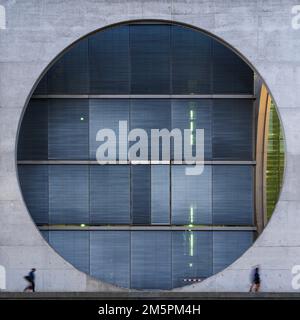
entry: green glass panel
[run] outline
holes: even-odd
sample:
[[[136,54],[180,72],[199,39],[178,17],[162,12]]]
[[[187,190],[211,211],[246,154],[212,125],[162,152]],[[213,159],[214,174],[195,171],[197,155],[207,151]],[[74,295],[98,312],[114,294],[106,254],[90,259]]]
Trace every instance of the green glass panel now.
[[[275,106],[273,102],[272,102],[270,107],[269,124],[268,140],[267,155],[267,165],[266,180],[267,188],[266,192],[267,214],[267,218],[269,219],[273,212],[277,202],[281,188],[283,176],[284,166],[284,142],[283,133],[277,111]]]

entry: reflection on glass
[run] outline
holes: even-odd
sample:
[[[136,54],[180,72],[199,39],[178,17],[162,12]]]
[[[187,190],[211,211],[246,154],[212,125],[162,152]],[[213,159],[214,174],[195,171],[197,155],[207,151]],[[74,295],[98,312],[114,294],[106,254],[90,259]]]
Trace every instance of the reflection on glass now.
[[[194,254],[194,236],[193,232],[190,232],[190,239],[189,241],[190,253],[191,258]]]

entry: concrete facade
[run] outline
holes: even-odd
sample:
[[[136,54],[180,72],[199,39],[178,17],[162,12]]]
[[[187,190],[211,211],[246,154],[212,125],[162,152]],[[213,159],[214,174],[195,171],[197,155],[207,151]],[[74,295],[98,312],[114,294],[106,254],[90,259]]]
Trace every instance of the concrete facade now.
[[[256,265],[261,266],[262,291],[271,292],[297,292],[292,286],[292,267],[300,264],[300,131],[299,127],[300,119],[300,29],[292,28],[292,7],[300,3],[299,0],[102,0],[0,0],[0,4],[5,10],[6,22],[1,24],[0,35],[0,263],[6,270],[6,290],[11,291],[21,291],[24,286],[23,276],[33,266],[38,269],[37,291],[116,291],[125,290],[94,280],[75,269],[55,252],[43,239],[26,209],[18,183],[16,167],[16,143],[19,125],[26,104],[36,83],[52,60],[72,43],[91,32],[112,24],[133,20],[148,19],[164,20],[187,24],[205,30],[222,39],[239,52],[255,69],[265,81],[278,107],[285,133],[286,143],[286,167],[283,189],[278,204],[271,220],[261,235],[251,248],[238,260],[222,272],[200,283],[176,290],[193,292],[210,291],[244,292],[249,290],[249,276],[251,268]]]

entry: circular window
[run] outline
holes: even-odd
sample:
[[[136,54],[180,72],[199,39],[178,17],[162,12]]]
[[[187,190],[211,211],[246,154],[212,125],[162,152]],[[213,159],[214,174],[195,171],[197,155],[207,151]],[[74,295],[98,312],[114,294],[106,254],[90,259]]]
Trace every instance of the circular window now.
[[[51,66],[38,85],[30,100],[21,123],[18,145],[18,170],[21,189],[30,214],[46,240],[57,252],[78,269],[96,278],[122,287],[138,289],[172,289],[202,280],[224,269],[252,245],[257,232],[257,216],[254,202],[256,166],[256,111],[253,70],[230,49],[207,34],[187,27],[174,24],[145,22],[115,26],[89,35],[72,46]],[[199,174],[188,174],[188,169],[197,166],[182,161],[186,150],[191,151],[189,161],[197,154],[199,132],[204,132],[203,140],[204,166]],[[169,133],[169,154],[165,155],[162,138],[154,140],[151,134],[155,128]],[[182,144],[178,146],[176,133],[180,134]],[[153,159],[153,149],[157,151]]]

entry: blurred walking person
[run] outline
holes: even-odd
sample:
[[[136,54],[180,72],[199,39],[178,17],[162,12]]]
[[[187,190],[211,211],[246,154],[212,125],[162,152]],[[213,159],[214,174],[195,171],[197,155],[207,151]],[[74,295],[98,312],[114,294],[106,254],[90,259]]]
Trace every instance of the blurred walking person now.
[[[258,292],[260,289],[261,280],[260,278],[259,269],[260,268],[256,267],[253,274],[251,287],[250,288],[249,292],[253,292],[254,289],[254,292]]]
[[[34,268],[32,268],[28,275],[27,275],[23,278],[30,283],[29,284],[24,290],[24,292],[30,292],[28,291],[35,292],[35,273],[36,269]]]

